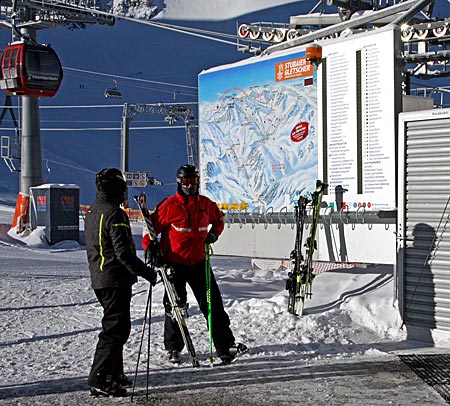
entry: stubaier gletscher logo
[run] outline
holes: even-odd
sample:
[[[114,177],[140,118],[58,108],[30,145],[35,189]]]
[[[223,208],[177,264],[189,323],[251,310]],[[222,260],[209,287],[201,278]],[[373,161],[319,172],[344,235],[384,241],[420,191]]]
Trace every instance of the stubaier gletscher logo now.
[[[308,135],[309,126],[308,122],[300,122],[292,129],[291,134],[291,140],[294,142],[300,142],[304,140]]]
[[[307,61],[305,57],[303,57],[281,62],[275,64],[276,76],[276,82],[287,80],[313,75],[314,70],[312,64]]]

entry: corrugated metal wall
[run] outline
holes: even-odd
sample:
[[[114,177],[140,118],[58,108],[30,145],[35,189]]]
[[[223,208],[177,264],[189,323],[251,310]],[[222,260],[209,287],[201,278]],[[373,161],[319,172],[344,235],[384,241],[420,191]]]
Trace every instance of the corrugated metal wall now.
[[[403,319],[407,327],[434,330],[450,331],[450,160],[450,119],[446,114],[441,120],[430,115],[430,119],[405,121],[404,150],[401,146],[400,154],[404,151],[403,161],[399,159],[401,167],[399,173],[404,175],[398,188],[405,194],[401,200],[403,217],[400,221],[399,233],[401,234],[399,280],[400,295],[403,300]]]

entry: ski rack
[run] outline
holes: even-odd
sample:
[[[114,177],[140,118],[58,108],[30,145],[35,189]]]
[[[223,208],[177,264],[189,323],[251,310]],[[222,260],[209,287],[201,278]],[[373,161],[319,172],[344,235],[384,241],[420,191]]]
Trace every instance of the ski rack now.
[[[317,229],[322,199],[325,191],[329,185],[317,179],[315,191],[311,195],[310,199],[304,196],[300,196],[294,211],[294,215],[296,222],[296,235],[294,248],[291,252],[290,257],[292,266],[286,281],[286,289],[289,293],[288,304],[288,312],[294,315],[302,316],[306,298],[312,298],[312,283],[314,278],[313,271],[313,259],[314,253],[317,249]],[[305,240],[303,239],[304,231],[304,220],[307,215],[306,210],[308,203],[312,208],[311,226],[308,234]]]
[[[326,225],[337,225],[342,224],[346,225],[367,224],[374,224],[395,225],[397,221],[397,210],[369,211],[364,206],[360,206],[356,211],[351,211],[344,209],[337,211],[332,206],[325,203],[321,207],[321,213],[319,219],[319,223]],[[279,212],[274,212],[272,208],[268,208],[264,213],[252,212],[253,213],[231,210],[226,211],[224,220],[227,227],[234,225],[242,226],[248,224],[254,227],[259,224],[263,224],[267,228],[268,225],[275,224],[279,226],[288,225],[292,227],[295,223],[295,212],[287,212],[287,207],[283,207]],[[311,224],[311,218],[308,207],[305,224]]]

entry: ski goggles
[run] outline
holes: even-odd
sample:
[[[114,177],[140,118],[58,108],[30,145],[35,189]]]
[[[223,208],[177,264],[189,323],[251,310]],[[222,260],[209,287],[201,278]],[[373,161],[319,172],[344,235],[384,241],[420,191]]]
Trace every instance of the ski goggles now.
[[[199,184],[199,179],[198,177],[194,177],[190,178],[186,177],[185,178],[181,178],[181,184],[186,186],[189,185],[195,185]]]

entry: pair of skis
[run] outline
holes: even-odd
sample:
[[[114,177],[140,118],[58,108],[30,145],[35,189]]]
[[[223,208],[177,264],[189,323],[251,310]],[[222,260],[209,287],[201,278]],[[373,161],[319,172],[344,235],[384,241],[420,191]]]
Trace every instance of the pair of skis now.
[[[301,316],[303,313],[305,297],[311,298],[312,294],[313,267],[312,266],[314,252],[317,248],[316,234],[323,194],[327,184],[317,180],[316,185],[316,189],[311,195],[311,200],[303,196],[299,197],[298,204],[295,208],[296,234],[295,246],[291,253],[292,270],[288,274],[288,278],[286,282],[286,288],[289,292],[288,305],[288,312],[292,314]],[[302,252],[302,246],[304,227],[304,222],[306,215],[306,210],[309,203],[312,205],[312,215],[310,232],[306,240],[304,245],[306,249],[305,256]]]
[[[199,367],[200,366],[192,340],[185,320],[187,313],[185,304],[181,303],[173,283],[173,279],[172,275],[173,269],[166,264],[159,263],[162,257],[161,253],[160,253],[156,234],[146,203],[146,197],[145,193],[142,193],[138,196],[134,196],[134,199],[138,205],[139,209],[147,227],[152,243],[158,252],[156,257],[154,254],[150,259],[150,266],[154,269],[158,267],[168,298],[172,307],[172,317],[178,324],[183,340],[185,346],[190,356],[193,367]],[[157,260],[158,255],[160,260],[158,262]]]

